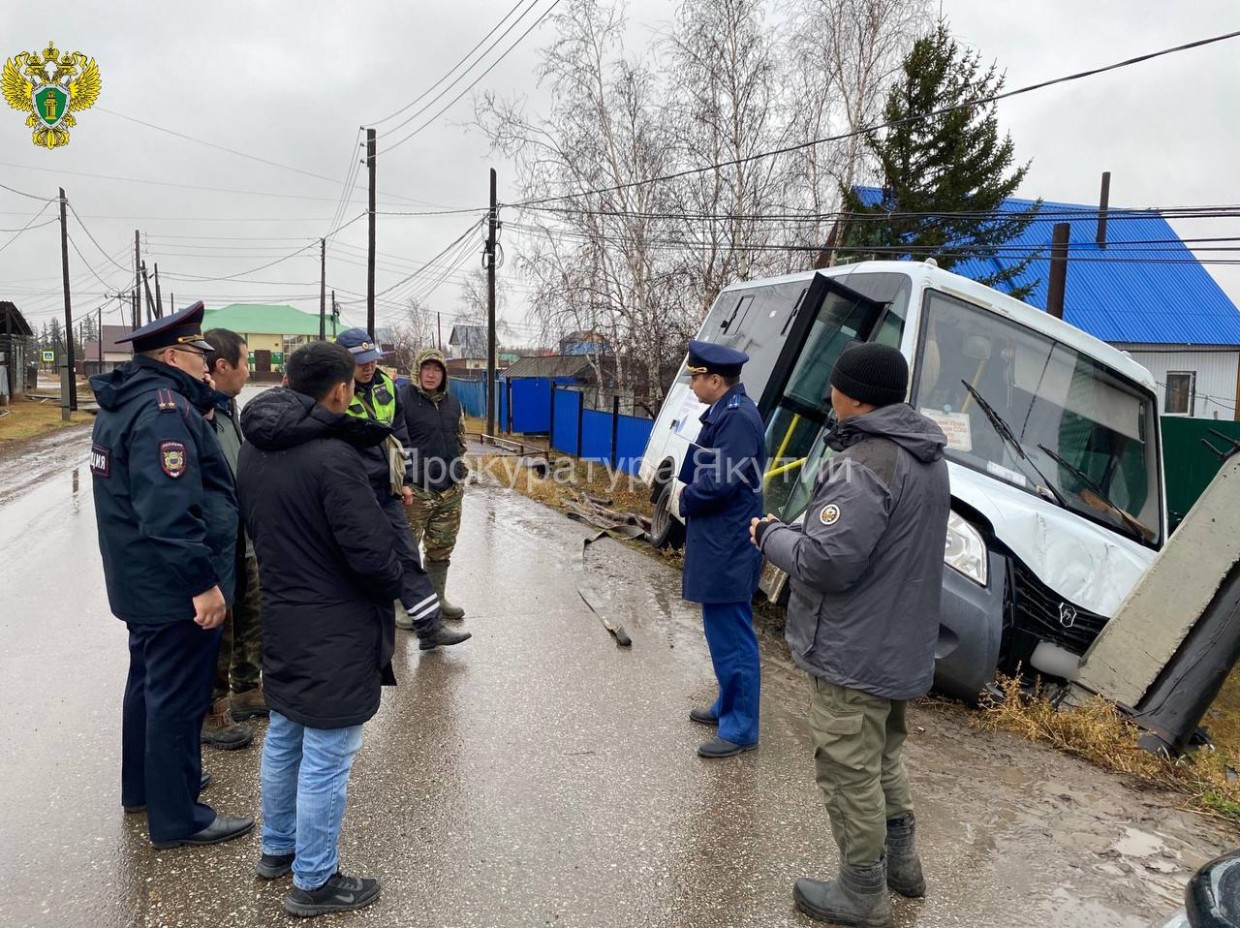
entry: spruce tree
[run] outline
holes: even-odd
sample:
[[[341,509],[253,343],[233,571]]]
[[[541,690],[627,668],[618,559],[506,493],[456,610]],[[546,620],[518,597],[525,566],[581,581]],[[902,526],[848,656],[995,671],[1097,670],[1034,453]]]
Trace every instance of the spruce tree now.
[[[881,169],[883,202],[866,206],[852,189],[841,191],[847,220],[842,241],[850,256],[934,258],[946,270],[967,257],[989,257],[1028,226],[1040,207],[1040,199],[1027,212],[994,213],[1016,191],[1030,165],[1013,166],[1014,148],[1010,135],[1000,136],[994,102],[962,105],[992,96],[1002,89],[1005,77],[992,65],[983,69],[978,52],[960,49],[943,22],[933,32],[917,41],[903,63],[902,72],[889,94],[883,115],[890,128],[866,137],[866,145]],[[1014,286],[1013,282],[1027,267],[1035,254],[1026,254],[1018,262],[979,281],[1023,299],[1034,285]]]

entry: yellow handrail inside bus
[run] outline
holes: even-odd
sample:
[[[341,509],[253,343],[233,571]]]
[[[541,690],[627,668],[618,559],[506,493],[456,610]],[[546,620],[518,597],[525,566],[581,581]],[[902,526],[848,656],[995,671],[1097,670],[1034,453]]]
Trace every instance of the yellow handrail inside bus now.
[[[767,471],[764,478],[764,483],[768,483],[774,477],[803,466],[808,458],[801,458],[790,463]]]

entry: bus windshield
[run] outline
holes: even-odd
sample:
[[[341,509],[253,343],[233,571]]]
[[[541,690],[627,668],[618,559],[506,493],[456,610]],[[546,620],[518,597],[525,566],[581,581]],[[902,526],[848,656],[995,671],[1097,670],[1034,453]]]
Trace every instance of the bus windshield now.
[[[943,293],[928,290],[910,402],[940,426],[948,438],[947,458],[1054,502],[1148,546],[1158,548],[1163,536],[1153,399],[1114,371],[1063,343]]]

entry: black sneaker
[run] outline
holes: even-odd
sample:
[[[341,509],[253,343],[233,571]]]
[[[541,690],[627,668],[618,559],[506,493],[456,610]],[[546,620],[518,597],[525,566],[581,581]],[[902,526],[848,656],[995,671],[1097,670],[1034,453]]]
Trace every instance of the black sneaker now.
[[[256,866],[257,876],[270,880],[279,878],[290,872],[296,855],[292,852],[285,854],[270,854],[263,852]]]
[[[289,914],[300,917],[312,917],[333,912],[349,911],[359,909],[372,903],[378,898],[380,891],[379,880],[345,876],[338,872],[324,884],[314,890],[304,890],[294,886],[284,901],[284,908]]]

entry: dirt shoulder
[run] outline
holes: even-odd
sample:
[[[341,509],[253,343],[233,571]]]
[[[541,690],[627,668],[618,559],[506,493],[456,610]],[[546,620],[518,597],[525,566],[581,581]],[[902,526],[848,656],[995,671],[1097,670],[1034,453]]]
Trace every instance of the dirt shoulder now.
[[[72,412],[68,421],[64,421],[61,407],[55,402],[38,402],[20,401],[0,408],[0,455],[10,455],[22,452],[29,440],[44,434],[93,422],[95,416],[83,411]]]

